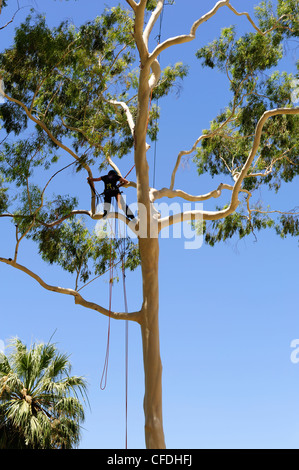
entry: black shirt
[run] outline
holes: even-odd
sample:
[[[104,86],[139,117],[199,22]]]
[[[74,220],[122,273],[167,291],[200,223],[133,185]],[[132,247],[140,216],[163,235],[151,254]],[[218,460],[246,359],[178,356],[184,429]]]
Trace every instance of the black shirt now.
[[[118,191],[117,183],[120,179],[121,178],[119,175],[115,174],[108,174],[106,175],[101,177],[101,178],[105,185],[105,187],[104,191]]]

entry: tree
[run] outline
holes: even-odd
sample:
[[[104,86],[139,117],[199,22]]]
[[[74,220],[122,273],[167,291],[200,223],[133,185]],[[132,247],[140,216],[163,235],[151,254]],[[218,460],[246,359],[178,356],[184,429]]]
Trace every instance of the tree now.
[[[274,9],[269,2],[263,2],[257,7],[255,21],[248,13],[238,12],[228,0],[219,1],[211,10],[193,23],[189,33],[169,38],[153,47],[149,41],[163,9],[163,1],[128,0],[129,12],[117,6],[77,31],[65,23],[51,30],[40,16],[34,22],[31,17],[17,29],[14,46],[1,55],[1,76],[5,86],[5,104],[1,107],[3,128],[22,139],[3,143],[1,172],[3,176],[2,201],[2,217],[13,218],[17,240],[14,257],[10,259],[1,257],[0,261],[26,273],[48,290],[73,296],[76,304],[93,309],[109,317],[137,322],[141,328],[145,377],[145,392],[144,403],[146,444],[148,448],[165,448],[162,418],[162,369],[160,355],[158,317],[159,303],[158,267],[159,263],[159,232],[174,224],[191,221],[195,230],[202,230],[206,242],[212,245],[236,234],[242,237],[262,228],[273,227],[282,235],[298,233],[297,211],[271,212],[253,198],[263,186],[278,191],[282,181],[289,182],[298,174],[298,109],[292,105],[294,75],[274,71],[268,78],[264,71],[272,71],[283,55],[283,45],[289,38],[298,37],[298,4],[294,1],[278,1]],[[116,218],[126,224],[138,238],[138,249],[132,240],[126,240],[126,266],[134,270],[140,261],[141,267],[143,292],[142,307],[136,312],[113,312],[82,297],[78,287],[80,281],[84,284],[107,270],[111,259],[116,260],[119,241],[91,235],[79,216],[99,221],[103,216],[96,211],[95,195],[91,190],[91,210],[77,209],[78,201],[68,196],[56,195],[54,199],[45,199],[46,190],[57,172],[51,175],[44,187],[30,183],[36,168],[52,169],[58,158],[58,149],[62,149],[72,158],[77,169],[92,177],[94,164],[101,170],[110,165],[119,172],[114,157],[124,157],[134,148],[136,181],[128,184],[136,189],[138,212],[137,222],[130,222],[120,213],[110,213],[109,218]],[[167,50],[194,40],[202,24],[220,12],[227,7],[235,16],[246,16],[250,30],[238,39],[234,27],[225,27],[218,39],[198,50],[197,55],[205,67],[218,68],[228,76],[231,100],[190,148],[179,153],[171,175],[169,188],[150,188],[147,154],[149,147],[148,138],[155,140],[157,136],[156,118],[159,112],[156,106],[149,106],[153,98],[163,98],[178,80],[186,75],[187,69],[180,63],[161,71],[159,57]],[[75,290],[47,284],[41,277],[17,261],[19,244],[26,237],[37,242],[42,259],[52,264],[56,263],[76,277]],[[182,157],[194,153],[199,174],[221,175],[225,181],[206,194],[196,196],[175,188],[175,179]],[[212,211],[200,210],[185,211],[163,217],[155,210],[154,203],[164,197],[186,201],[201,202],[218,198],[226,192],[231,195],[227,204]],[[12,181],[19,189],[20,201],[10,209],[6,188]],[[33,132],[24,138],[26,128]],[[65,145],[66,137],[71,144]]]
[[[0,446],[3,450],[8,448],[23,449],[68,449],[78,445],[80,438],[80,424],[84,419],[84,409],[77,396],[78,391],[85,396],[86,388],[86,382],[82,377],[70,376],[71,367],[68,357],[64,354],[59,353],[53,344],[33,344],[29,349],[18,338],[11,341],[11,353],[7,356],[1,352],[0,373]]]

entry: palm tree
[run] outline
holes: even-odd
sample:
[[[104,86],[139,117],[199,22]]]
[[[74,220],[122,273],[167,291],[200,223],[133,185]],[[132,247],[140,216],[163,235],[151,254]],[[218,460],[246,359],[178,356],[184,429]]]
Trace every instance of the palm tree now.
[[[8,356],[0,352],[0,449],[14,448],[47,449],[69,449],[77,446],[80,439],[80,424],[84,419],[84,412],[83,407],[78,398],[78,391],[84,400],[86,396],[86,382],[82,377],[70,376],[71,365],[67,356],[58,352],[54,344],[34,344],[28,349],[18,338],[11,340],[11,351]]]

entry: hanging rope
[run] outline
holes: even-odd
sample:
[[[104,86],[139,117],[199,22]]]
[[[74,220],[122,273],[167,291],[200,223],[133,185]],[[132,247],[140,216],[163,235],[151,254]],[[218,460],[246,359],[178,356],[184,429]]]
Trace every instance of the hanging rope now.
[[[129,171],[124,177],[126,180],[126,178],[131,172],[134,168],[135,167],[135,163]]]
[[[105,389],[107,384],[108,366],[109,361],[110,339],[111,310],[112,304],[113,273],[112,253],[112,240],[110,243],[109,288],[109,316],[108,327],[107,340],[106,353],[102,376],[101,378],[100,387],[103,391]],[[128,352],[129,340],[128,319],[125,322],[125,447],[127,450],[128,440]],[[125,312],[128,313],[128,307],[126,287],[126,276],[125,272],[126,252],[126,241],[125,232],[123,238],[118,224],[118,237],[123,239],[123,246],[122,253],[120,249],[120,254],[122,262],[123,293],[124,299]],[[116,225],[114,233],[110,223],[111,233],[112,236],[112,232],[116,237]]]
[[[100,387],[103,391],[106,387],[107,383],[108,367],[109,362],[110,340],[111,318],[112,299],[113,279],[113,271],[114,265],[112,262],[112,238],[113,240],[112,233],[115,237],[114,231],[113,233],[112,225],[110,220],[108,220],[110,227],[111,232],[110,233],[110,251],[109,274],[109,312],[108,327],[107,340],[106,353],[102,376],[101,378]],[[102,200],[101,195],[97,193],[100,199]]]
[[[126,430],[125,439],[125,447],[127,450],[128,424],[128,320],[126,320],[125,325],[125,426]],[[123,253],[122,264],[123,286],[124,301],[125,307],[125,312],[128,313],[127,295],[126,290],[126,283],[125,264],[126,244],[126,240],[124,236],[124,242]]]
[[[108,365],[109,361],[110,339],[110,332],[111,314],[112,296],[113,278],[113,274],[112,253],[112,242],[110,242],[110,262],[109,283],[109,314],[108,325],[107,342],[105,360],[100,385],[101,390],[105,390],[107,383]]]

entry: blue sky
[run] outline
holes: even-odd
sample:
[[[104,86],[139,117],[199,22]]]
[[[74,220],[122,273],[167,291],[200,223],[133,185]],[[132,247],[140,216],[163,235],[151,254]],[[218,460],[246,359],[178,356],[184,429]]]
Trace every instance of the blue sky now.
[[[241,241],[235,239],[212,248],[204,244],[199,250],[185,250],[183,239],[160,239],[160,338],[163,369],[163,415],[167,448],[195,449],[206,448],[299,448],[299,365],[291,361],[291,341],[299,337],[298,241],[290,238],[283,240],[268,230]],[[112,320],[107,388],[102,392],[100,385],[105,356],[108,322],[107,318],[74,304],[72,298],[45,291],[26,275],[5,265],[0,265],[1,303],[0,339],[6,344],[10,337],[18,336],[27,343],[52,339],[62,351],[70,354],[74,374],[85,376],[89,384],[90,409],[86,406],[86,417],[80,448],[91,449],[110,449],[125,448],[125,323]],[[172,169],[179,151],[190,147],[220,109],[224,108],[228,101],[227,78],[218,72],[202,69],[194,54],[198,48],[216,37],[222,27],[235,23],[239,32],[252,29],[244,17],[239,18],[222,8],[214,18],[200,28],[194,42],[168,50],[161,58],[161,66],[180,61],[190,65],[190,74],[184,81],[180,96],[170,95],[161,105],[160,133],[157,146],[156,187],[168,186]],[[129,338],[128,448],[144,448],[144,420],[142,407],[144,388],[141,339],[138,325],[129,323]],[[46,13],[48,24],[54,25],[67,18],[78,24],[92,19],[107,6],[115,6],[115,1],[82,1],[24,0],[23,4]],[[175,6],[165,7],[162,29],[162,39],[187,32],[193,22],[214,5],[213,1],[177,0]],[[35,246],[26,241],[20,251],[19,262],[39,274],[47,283],[73,288],[73,280],[59,269],[45,265],[39,258]],[[191,159],[177,172],[176,187],[195,194],[205,193],[215,188],[224,179],[197,176],[194,164]],[[79,193],[81,207],[88,208],[89,194],[84,173],[74,174],[70,168],[54,182],[65,186],[65,192]],[[281,195],[260,194],[275,209],[286,210],[298,205],[298,177],[291,185],[282,187]],[[139,270],[127,276],[128,302],[130,310],[140,309],[141,300],[141,278]],[[108,278],[85,288],[85,298],[108,307]],[[2,220],[0,256],[13,256],[14,232],[10,222]],[[29,7],[21,10],[13,23],[1,32],[1,45],[9,45],[16,25],[29,13]],[[113,289],[112,308],[124,310],[121,283]],[[246,0],[231,1],[239,11],[247,10],[251,13],[255,2]],[[15,6],[13,0],[1,16],[1,25],[10,18]],[[133,154],[119,164],[124,174],[133,166]],[[283,60],[288,71],[295,71],[295,60],[291,53]],[[127,201],[133,203],[134,191],[128,188]],[[154,154],[152,146],[147,157],[152,168]],[[62,155],[61,165],[69,163],[68,156]],[[220,202],[226,203],[225,195]]]

